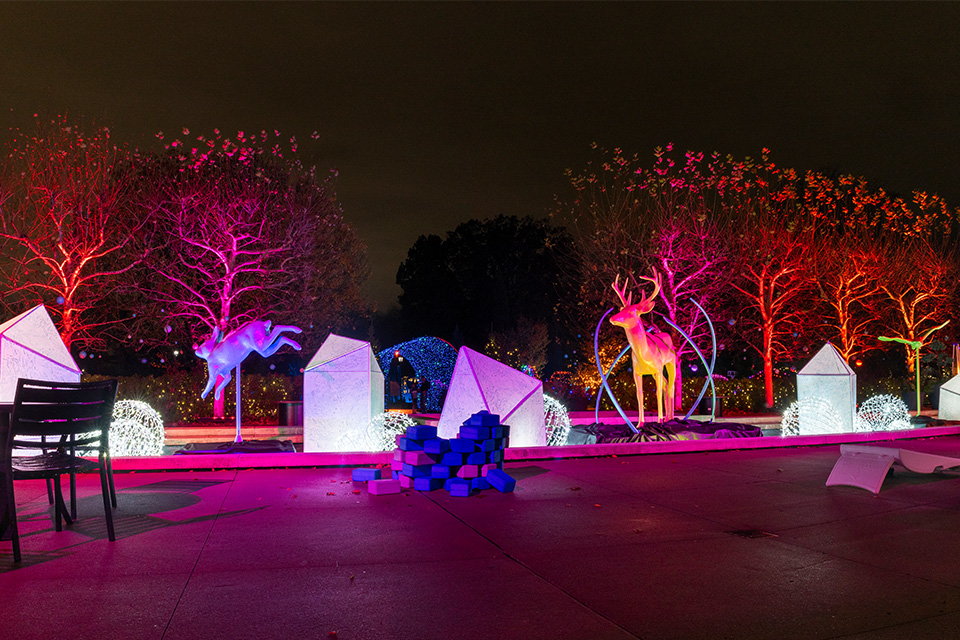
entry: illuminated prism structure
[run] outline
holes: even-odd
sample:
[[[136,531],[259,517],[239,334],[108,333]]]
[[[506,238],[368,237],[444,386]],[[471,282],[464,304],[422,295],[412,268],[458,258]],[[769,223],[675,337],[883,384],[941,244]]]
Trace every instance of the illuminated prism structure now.
[[[960,375],[955,375],[946,382],[940,387],[938,418],[942,420],[960,420]]]
[[[41,304],[0,325],[0,403],[13,403],[18,378],[24,378],[63,382],[80,382],[81,370],[65,345],[45,307]]]
[[[808,398],[820,398],[829,403],[836,412],[839,418],[834,427],[836,432],[851,432],[855,430],[856,398],[856,374],[843,359],[833,345],[828,342],[797,374],[797,389],[798,401],[803,401]],[[799,435],[810,435],[824,433],[824,422],[804,418],[804,411],[799,414]]]
[[[330,334],[304,369],[304,393],[303,398],[304,420],[303,440],[305,452],[351,451],[369,451],[378,450],[373,442],[367,442],[369,426],[373,417],[384,412],[384,376],[369,343],[337,335]]]
[[[510,447],[546,446],[543,388],[541,381],[466,347],[461,347],[438,424],[439,438],[455,438],[460,427],[471,415],[482,410],[499,415],[502,424],[507,424],[511,427],[509,443]]]

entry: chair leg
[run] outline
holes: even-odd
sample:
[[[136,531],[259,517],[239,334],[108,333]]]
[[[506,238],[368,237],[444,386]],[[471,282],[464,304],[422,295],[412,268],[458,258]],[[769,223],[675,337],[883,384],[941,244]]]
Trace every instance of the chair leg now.
[[[116,509],[117,505],[116,491],[113,472],[112,465],[112,459],[108,456],[106,459],[106,465],[108,472],[109,485],[110,491],[111,503],[113,508]]]
[[[108,537],[109,541],[116,541],[111,504],[111,500],[110,483],[108,479],[108,474],[106,465],[102,465],[100,470],[101,486]]]
[[[5,488],[6,497],[5,506],[4,522],[10,530],[14,560],[16,562],[21,562],[21,553],[16,515],[16,510],[12,478],[8,478]],[[4,531],[1,526],[0,531]]]
[[[54,478],[55,508],[55,530],[58,532],[62,531],[62,526],[61,519],[68,525],[72,524],[74,520],[71,516],[66,506],[62,491],[62,483],[60,475]]]
[[[70,507],[70,515],[72,519],[77,519],[77,506],[76,473],[71,472],[70,475],[70,496],[71,500]]]
[[[49,477],[45,480],[46,484],[47,492],[49,504],[54,504],[54,495],[52,481]]]

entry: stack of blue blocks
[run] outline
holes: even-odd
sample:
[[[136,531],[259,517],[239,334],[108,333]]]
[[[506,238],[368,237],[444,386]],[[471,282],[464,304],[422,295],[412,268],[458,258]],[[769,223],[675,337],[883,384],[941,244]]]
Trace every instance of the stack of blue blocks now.
[[[453,496],[466,497],[476,492],[493,487],[502,492],[514,491],[516,481],[502,470],[505,449],[509,436],[510,426],[500,424],[498,415],[482,411],[473,415],[461,425],[457,438],[449,440],[437,437],[437,427],[419,426],[409,427],[404,435],[396,439],[399,453],[395,452],[393,477],[400,480],[401,486],[421,491],[432,491],[443,487]]]

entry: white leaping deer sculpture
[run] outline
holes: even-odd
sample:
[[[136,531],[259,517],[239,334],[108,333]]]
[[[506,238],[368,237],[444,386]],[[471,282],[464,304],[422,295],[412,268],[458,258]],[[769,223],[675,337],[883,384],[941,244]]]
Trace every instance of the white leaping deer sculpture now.
[[[659,331],[648,332],[641,321],[641,315],[652,311],[661,286],[660,276],[654,271],[654,277],[639,276],[643,279],[654,283],[654,291],[647,298],[641,291],[641,300],[635,304],[632,303],[632,293],[626,293],[627,283],[619,288],[619,274],[612,286],[622,303],[621,310],[610,319],[611,323],[624,329],[631,348],[633,371],[638,401],[640,424],[644,419],[642,375],[652,375],[656,384],[658,421],[663,422],[665,404],[667,420],[674,418],[674,387],[677,359],[671,336]]]

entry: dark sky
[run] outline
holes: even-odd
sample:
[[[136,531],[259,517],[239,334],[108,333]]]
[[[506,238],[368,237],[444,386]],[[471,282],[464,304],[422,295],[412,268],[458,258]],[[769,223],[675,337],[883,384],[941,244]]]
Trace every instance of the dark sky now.
[[[463,220],[506,214],[543,216],[564,187],[563,168],[584,166],[591,141],[645,154],[671,141],[679,148],[754,156],[768,146],[779,165],[856,173],[894,192],[935,191],[960,205],[960,3],[443,3],[204,3],[0,3],[0,126],[26,126],[33,112],[74,114],[109,124],[117,136],[141,147],[152,145],[154,133],[277,130],[305,139],[316,129],[321,143],[313,162],[339,169],[338,192],[347,217],[367,243],[373,271],[369,292],[382,309],[396,302],[395,271],[419,234],[445,234]]]

